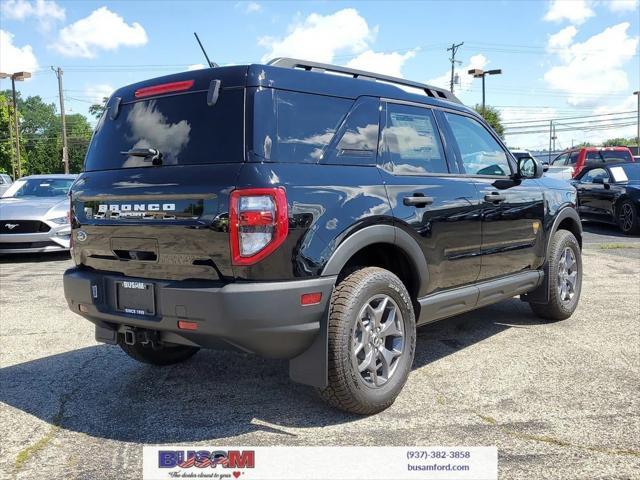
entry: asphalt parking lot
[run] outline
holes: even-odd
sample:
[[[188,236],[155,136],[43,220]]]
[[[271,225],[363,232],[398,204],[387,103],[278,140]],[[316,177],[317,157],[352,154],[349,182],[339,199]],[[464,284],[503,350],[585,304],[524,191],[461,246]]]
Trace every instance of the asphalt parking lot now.
[[[285,362],[264,360],[244,354],[203,351],[182,365],[160,368],[137,364],[117,348],[95,343],[91,325],[68,310],[62,293],[61,274],[71,263],[67,255],[0,257],[0,477],[10,479],[69,478],[86,479],[141,478],[142,445],[158,443],[220,445],[497,445],[501,479],[573,478],[580,479],[638,478],[640,467],[640,238],[624,237],[611,228],[585,224],[584,281],[581,303],[573,318],[559,323],[541,323],[524,304],[515,299],[420,329],[414,369],[401,396],[389,410],[366,419],[330,410],[306,387],[289,382]]]

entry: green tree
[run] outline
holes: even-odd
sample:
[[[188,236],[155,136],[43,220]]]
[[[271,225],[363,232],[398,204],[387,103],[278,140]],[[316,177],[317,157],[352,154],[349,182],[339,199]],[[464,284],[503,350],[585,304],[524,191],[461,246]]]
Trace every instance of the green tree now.
[[[501,138],[504,138],[504,128],[502,125],[500,112],[495,107],[487,106],[483,109],[481,105],[476,105],[474,108],[485,120],[495,131]]]
[[[14,139],[12,133],[13,124],[12,117],[12,113],[8,99],[5,95],[0,94],[0,173],[6,173],[13,174],[14,148],[13,143]]]
[[[80,114],[66,115],[68,144],[69,166],[70,173],[78,173],[82,170],[85,156],[92,134],[92,128],[86,117]]]
[[[92,104],[89,108],[89,114],[93,116],[97,119],[99,119],[105,110],[106,108],[106,104],[108,100],[108,97],[103,97],[103,100],[101,104],[100,103]]]

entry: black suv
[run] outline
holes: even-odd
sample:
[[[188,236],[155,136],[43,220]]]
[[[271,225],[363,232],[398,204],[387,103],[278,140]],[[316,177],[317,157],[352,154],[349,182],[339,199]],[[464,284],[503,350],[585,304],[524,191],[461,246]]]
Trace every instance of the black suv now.
[[[64,288],[69,307],[95,324],[98,341],[119,345],[131,358],[161,366],[186,360],[201,348],[231,348],[268,357],[288,359],[292,380],[317,387],[324,399],[340,409],[363,414],[375,413],[391,405],[408,378],[415,351],[416,327],[518,295],[542,318],[565,319],[575,311],[581,291],[581,224],[575,209],[576,191],[565,182],[542,178],[542,166],[529,156],[516,161],[484,120],[445,90],[409,81],[341,67],[283,58],[261,64],[206,69],[167,76],[121,88],[113,94],[96,128],[82,174],[71,189],[71,206],[74,267],[64,274]]]

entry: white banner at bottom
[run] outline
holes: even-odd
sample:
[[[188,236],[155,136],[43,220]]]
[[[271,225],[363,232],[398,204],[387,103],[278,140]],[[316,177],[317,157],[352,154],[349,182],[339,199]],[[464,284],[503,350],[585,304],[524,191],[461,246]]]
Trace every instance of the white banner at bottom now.
[[[497,480],[497,447],[271,447],[145,446],[143,452],[143,480],[189,479],[240,480],[457,480]]]

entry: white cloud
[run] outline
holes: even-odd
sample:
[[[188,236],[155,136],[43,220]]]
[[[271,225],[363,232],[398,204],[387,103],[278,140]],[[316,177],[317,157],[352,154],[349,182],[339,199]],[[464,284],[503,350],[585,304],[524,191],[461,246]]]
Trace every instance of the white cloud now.
[[[628,12],[636,10],[640,4],[640,0],[609,0],[606,4],[609,9],[614,12]]]
[[[65,10],[54,1],[48,0],[38,0],[31,2],[24,0],[5,0],[0,5],[0,12],[4,18],[12,20],[24,20],[30,17],[36,18],[44,29],[48,29],[56,21],[61,21],[65,19]]]
[[[377,32],[377,27],[370,28],[366,21],[355,9],[347,8],[325,16],[313,13],[304,19],[299,19],[289,26],[289,33],[283,38],[263,37],[258,40],[259,45],[270,50],[262,57],[262,61],[284,56],[329,63],[333,62],[335,56],[340,53],[358,54],[368,49],[369,42],[373,40]]]
[[[262,5],[254,1],[250,1],[248,2],[239,2],[235,4],[236,8],[241,9],[244,13],[248,14],[255,13],[262,11]]]
[[[85,95],[90,98],[93,103],[102,104],[104,99],[105,98],[109,98],[114,91],[116,89],[110,85],[106,84],[97,84],[90,86],[86,87],[84,91]]]
[[[638,44],[638,37],[631,37],[627,34],[630,24],[625,22],[610,27],[581,43],[571,43],[560,53],[559,58],[562,63],[553,67],[545,73],[544,79],[552,89],[562,91],[570,94],[568,101],[571,105],[594,104],[609,94],[625,91],[629,85],[627,74],[624,69],[624,65],[635,56]]]
[[[187,69],[189,71],[197,70],[206,68],[207,67],[203,64],[199,63],[195,64],[193,64],[188,66]]]
[[[0,71],[6,73],[14,73],[20,71],[34,72],[38,67],[38,63],[36,58],[30,45],[26,45],[21,48],[13,44],[14,35],[4,30],[0,30],[0,52],[3,52],[0,56]]]
[[[57,42],[52,45],[53,49],[64,55],[72,57],[95,58],[99,49],[114,50],[123,45],[131,47],[145,45],[148,40],[145,30],[139,23],[134,22],[130,25],[126,23],[122,17],[103,6],[95,10],[88,16],[75,22],[60,30]]]
[[[466,73],[471,69],[485,69],[485,68],[489,62],[485,56],[481,54],[478,54],[471,57],[466,65],[462,67],[456,67],[456,73],[459,79],[459,83],[455,87],[456,94],[460,92],[468,91],[471,87],[473,83],[473,76]],[[427,83],[434,86],[444,88],[448,90],[450,87],[450,69],[448,71],[437,77],[431,79],[426,82]]]
[[[587,0],[552,0],[548,10],[544,17],[545,21],[559,22],[566,20],[571,23],[579,25],[583,23],[589,18],[595,15]]]
[[[365,70],[381,74],[389,75],[397,77],[402,77],[402,68],[407,60],[414,58],[419,49],[412,49],[403,54],[396,52],[387,53],[381,52],[376,52],[372,50],[367,50],[361,53],[346,64],[347,67]]]
[[[549,37],[547,45],[550,49],[554,49],[565,48],[569,46],[572,42],[574,38],[578,31],[575,26],[571,25],[550,36]]]

